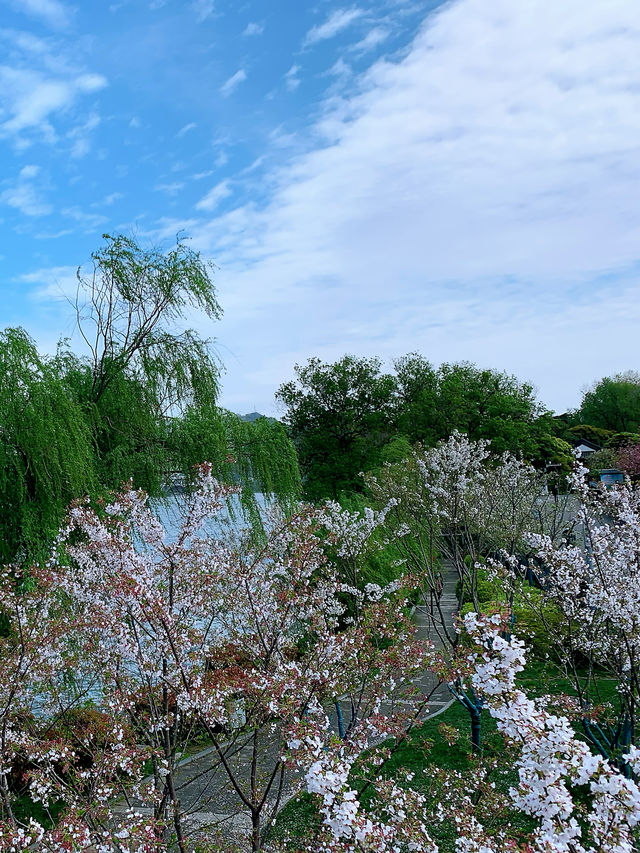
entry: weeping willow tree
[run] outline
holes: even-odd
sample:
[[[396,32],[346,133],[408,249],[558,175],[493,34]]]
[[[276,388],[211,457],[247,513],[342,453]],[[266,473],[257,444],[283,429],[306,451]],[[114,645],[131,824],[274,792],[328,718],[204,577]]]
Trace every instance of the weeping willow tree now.
[[[33,342],[21,328],[10,328],[0,333],[0,560],[5,563],[15,559],[23,561],[40,558],[44,546],[55,534],[66,507],[72,498],[94,490],[97,483],[92,435],[81,405],[69,392],[56,364],[40,357]]]
[[[249,506],[253,489],[275,494],[282,498],[298,491],[299,479],[295,454],[283,428],[274,422],[247,424],[234,415],[217,408],[220,368],[208,342],[189,329],[180,329],[190,309],[196,309],[214,320],[222,316],[212,278],[212,268],[181,239],[169,252],[142,249],[131,237],[105,235],[105,246],[93,254],[89,274],[78,273],[78,291],[75,305],[78,327],[91,353],[88,362],[76,362],[74,372],[97,446],[101,481],[114,487],[126,476],[155,495],[171,473],[181,472],[189,484],[193,466],[205,460],[212,462],[219,478],[233,478],[246,485],[244,505]]]
[[[92,437],[97,481],[103,489],[116,489],[129,479],[152,494],[160,493],[170,464],[167,446],[168,427],[164,418],[158,416],[156,400],[150,388],[139,377],[127,375],[126,371],[114,377],[97,401],[91,398],[92,372],[88,364],[71,353],[64,353],[65,381],[70,392],[81,407]]]
[[[212,268],[181,239],[168,253],[157,249],[144,250],[130,237],[104,235],[105,245],[92,254],[89,272],[78,269],[75,305],[78,329],[90,353],[88,361],[90,384],[85,390],[88,402],[97,405],[124,375],[144,385],[156,407],[158,415],[165,415],[195,402],[210,401],[216,397],[219,387],[219,366],[212,357],[208,341],[203,340],[193,331],[180,329],[188,309],[196,309],[217,320],[222,312],[217,300],[211,274]]]
[[[281,425],[266,418],[251,424],[217,407],[220,369],[209,342],[183,326],[190,311],[198,311],[215,320],[221,316],[209,266],[181,239],[169,252],[142,249],[131,237],[106,235],[103,247],[92,255],[88,272],[79,268],[75,309],[79,331],[89,355],[77,356],[64,344],[52,360],[40,358],[32,342],[22,330],[7,330],[2,337],[0,392],[0,553],[5,560],[41,556],[61,520],[69,500],[87,493],[101,495],[128,480],[157,497],[174,473],[180,472],[189,486],[194,465],[210,460],[218,477],[244,484],[243,507],[255,514],[254,490],[274,494],[283,499],[298,494],[300,483],[295,452]]]
[[[194,406],[172,424],[170,443],[177,470],[183,475],[187,484],[191,484],[195,467],[201,459],[214,460],[217,475],[222,481],[242,484],[241,503],[246,513],[253,518],[257,509],[253,496],[256,491],[274,495],[284,502],[301,494],[301,483],[296,452],[283,425],[272,419],[263,417],[248,423],[225,409]]]

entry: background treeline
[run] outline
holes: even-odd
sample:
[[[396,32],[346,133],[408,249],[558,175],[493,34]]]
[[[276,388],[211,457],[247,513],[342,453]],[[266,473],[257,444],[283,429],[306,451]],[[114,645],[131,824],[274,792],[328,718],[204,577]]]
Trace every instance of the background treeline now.
[[[196,464],[210,460],[219,479],[245,483],[244,504],[251,511],[253,487],[285,497],[299,492],[299,477],[295,452],[283,426],[270,418],[247,422],[217,406],[220,368],[207,341],[182,328],[188,309],[198,309],[215,318],[221,314],[208,266],[182,241],[168,253],[143,250],[130,238],[106,236],[103,248],[92,256],[93,266],[87,275],[78,274],[78,292],[73,304],[87,355],[76,355],[63,340],[54,358],[42,356],[24,329],[11,327],[0,334],[0,560],[24,562],[44,557],[71,500],[86,495],[99,498],[128,480],[156,496],[180,473],[188,486]]]
[[[243,509],[255,513],[254,489],[287,498],[301,495],[313,501],[335,498],[358,501],[365,485],[360,474],[406,457],[415,443],[430,448],[456,431],[490,441],[492,452],[508,451],[540,468],[564,472],[571,466],[573,446],[583,438],[600,448],[590,461],[593,468],[621,465],[634,476],[640,476],[640,375],[628,373],[602,379],[586,392],[579,410],[556,416],[537,400],[533,387],[502,371],[483,370],[467,362],[434,366],[418,352],[397,359],[389,373],[380,359],[345,356],[332,364],[315,358],[295,367],[295,378],[277,390],[284,423],[271,418],[244,419],[218,406],[220,367],[209,342],[184,326],[192,309],[217,319],[221,313],[208,265],[180,239],[169,252],[142,249],[132,238],[105,235],[103,247],[93,254],[90,269],[78,273],[77,294],[70,301],[84,345],[80,356],[63,339],[54,358],[43,356],[23,328],[10,328],[0,333],[0,561],[29,561],[45,557],[71,500],[84,495],[100,498],[129,480],[157,497],[177,478],[188,487],[196,464],[211,460],[218,478],[244,484]]]
[[[573,447],[584,438],[602,449],[592,458],[592,467],[609,467],[620,464],[621,447],[627,453],[640,442],[640,376],[632,372],[604,378],[585,393],[580,409],[556,416],[538,401],[532,386],[505,372],[481,369],[468,362],[435,366],[416,352],[394,361],[393,372],[384,372],[381,359],[346,356],[332,364],[312,358],[304,365],[295,365],[295,379],[282,385],[275,394],[283,408],[285,421],[298,453],[306,497],[312,500],[338,497],[363,491],[364,483],[361,473],[402,458],[416,442],[431,448],[457,430],[474,440],[487,439],[496,454],[508,451],[542,469],[551,469],[561,474],[572,466]]]

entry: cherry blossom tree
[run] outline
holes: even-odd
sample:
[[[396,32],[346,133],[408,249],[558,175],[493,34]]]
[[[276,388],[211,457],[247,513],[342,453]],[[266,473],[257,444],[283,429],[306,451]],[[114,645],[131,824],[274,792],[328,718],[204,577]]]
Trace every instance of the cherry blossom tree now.
[[[377,518],[341,517],[338,509],[304,509],[288,520],[274,515],[261,542],[226,541],[205,530],[230,490],[217,484],[206,467],[176,539],[170,540],[138,491],[126,490],[111,503],[95,509],[86,502],[75,503],[59,540],[59,556],[38,579],[4,588],[2,682],[5,738],[2,755],[3,805],[0,850],[7,853],[32,847],[52,853],[95,850],[104,853],[165,853],[170,849],[259,850],[265,846],[264,836],[286,792],[285,774],[302,781],[318,802],[323,826],[303,846],[318,853],[403,850],[437,853],[434,829],[443,820],[455,826],[459,853],[632,853],[639,841],[640,790],[623,771],[640,772],[640,752],[632,743],[625,747],[621,769],[577,737],[559,699],[530,699],[515,681],[525,664],[524,643],[508,634],[508,614],[468,614],[459,628],[466,638],[446,662],[416,640],[401,610],[405,593],[394,588],[358,590],[338,581],[325,544],[358,557]],[[448,679],[479,698],[495,720],[506,747],[498,758],[518,777],[510,790],[494,789],[489,768],[478,763],[472,783],[460,773],[433,768],[425,771],[432,784],[418,788],[408,772],[386,779],[383,764],[419,719],[424,699],[397,689],[427,667],[448,668]],[[196,843],[181,796],[180,754],[196,726],[203,726],[212,741],[211,765],[231,783],[252,824],[245,842],[217,838],[211,829]],[[21,822],[11,810],[10,776],[19,752],[27,757],[30,797],[48,807],[63,800],[63,813],[54,826]],[[64,738],[52,724],[50,714],[89,690],[105,715],[103,727]],[[622,528],[628,558],[636,506],[622,490],[602,497]],[[356,708],[342,737],[335,731],[331,713],[336,697]],[[605,542],[602,518],[594,529],[593,550],[603,568],[618,552]],[[18,715],[32,703],[34,726],[23,726]],[[358,617],[343,604],[348,595],[359,595]],[[249,775],[243,775],[233,757],[244,749]],[[526,833],[512,817],[527,814],[534,827]],[[152,777],[144,779],[142,760],[151,761]],[[632,619],[629,611],[618,614],[621,627]],[[375,790],[370,806],[363,807],[363,794]],[[74,671],[71,687],[62,673]]]
[[[0,814],[6,826],[17,827],[11,793],[12,771],[17,760],[30,745],[29,729],[34,717],[35,698],[44,684],[48,684],[56,672],[62,670],[63,660],[60,651],[60,623],[52,614],[51,576],[44,573],[26,579],[4,566],[0,573],[0,788],[1,805]]]
[[[411,571],[421,575],[427,589],[436,590],[438,567],[444,562],[450,563],[458,576],[459,608],[464,601],[471,601],[478,609],[477,580],[480,559],[501,549],[512,555],[530,549],[525,540],[525,532],[547,532],[554,540],[562,528],[565,505],[547,492],[545,475],[510,454],[492,455],[487,441],[473,441],[463,434],[454,432],[448,440],[427,451],[416,448],[408,459],[384,466],[380,473],[367,476],[367,484],[376,501],[386,508],[387,529]],[[450,645],[458,640],[451,620],[437,609],[433,616],[441,640]]]
[[[636,480],[640,477],[640,443],[623,446],[619,450],[617,456],[617,464],[628,476]]]
[[[345,513],[336,505],[303,508],[287,519],[274,510],[266,520],[264,536],[224,536],[210,527],[235,489],[219,485],[203,465],[198,489],[188,500],[178,533],[170,538],[140,492],[127,488],[108,503],[75,502],[59,538],[55,559],[23,579],[8,569],[2,579],[0,707],[0,852],[33,848],[48,852],[165,853],[169,850],[268,850],[265,837],[285,799],[302,783],[317,801],[323,826],[303,843],[316,853],[404,850],[436,853],[435,829],[443,820],[455,828],[457,853],[632,853],[638,846],[640,750],[636,749],[638,612],[635,594],[640,532],[640,497],[628,487],[594,495],[574,477],[587,549],[535,532],[526,539],[548,568],[545,592],[571,621],[574,651],[590,656],[591,673],[607,671],[617,679],[623,735],[611,749],[601,739],[608,731],[586,688],[575,702],[562,697],[530,698],[517,685],[526,660],[522,641],[510,635],[509,613],[466,615],[457,626],[457,639],[439,654],[417,639],[407,612],[407,595],[415,583],[410,575],[388,587],[358,586],[358,568],[377,530],[396,510],[401,491],[378,512]],[[388,779],[383,765],[421,719],[427,698],[412,688],[412,680],[429,667],[441,673],[460,695],[471,697],[494,718],[505,747],[489,764],[476,757],[472,776],[432,767],[425,771],[427,784],[405,772]],[[209,817],[218,809],[223,786],[230,787],[248,824],[245,838],[220,835],[212,825],[195,829],[191,819],[204,802],[186,794],[197,774],[207,776]],[[50,812],[52,823],[22,820],[15,808],[17,772],[31,799]],[[181,760],[196,735],[205,733],[210,745],[205,764],[191,770]],[[96,725],[72,728],[73,712],[90,697]],[[496,788],[491,777],[496,768],[516,774],[512,788]],[[346,583],[334,562],[336,555],[352,567],[354,584]],[[445,485],[424,492],[447,507]],[[585,721],[589,742],[577,737],[571,720]],[[348,711],[342,727],[335,726],[335,708]],[[527,815],[532,829],[525,831],[517,816]],[[478,523],[468,504],[469,526]]]
[[[617,762],[625,772],[631,772],[622,756],[638,737],[640,698],[640,492],[627,482],[609,490],[588,488],[585,469],[578,464],[570,480],[577,501],[576,520],[577,545],[564,540],[554,542],[547,536],[532,534],[527,538],[545,569],[540,615],[562,673],[570,680],[576,692],[585,733],[595,748],[604,756]],[[502,577],[516,585],[521,582],[521,568],[512,560],[507,562]],[[550,603],[559,618],[548,620],[543,606]],[[603,696],[602,683],[611,685],[614,689]],[[520,594],[526,597],[528,588],[521,586]]]
[[[229,807],[228,788],[249,825],[244,849],[259,850],[285,796],[299,784],[288,744],[317,717],[337,707],[346,711],[340,739],[348,750],[362,751],[374,720],[386,720],[384,731],[407,729],[427,703],[410,681],[431,662],[432,650],[415,639],[404,590],[371,586],[363,591],[343,583],[328,555],[340,551],[356,561],[376,525],[377,514],[342,516],[338,507],[303,508],[287,519],[276,511],[267,519],[265,536],[223,536],[212,532],[211,524],[235,489],[219,485],[212,477],[210,466],[201,467],[199,488],[187,502],[177,536],[170,538],[146,502],[146,494],[127,488],[110,503],[93,507],[87,499],[73,504],[48,571],[49,608],[61,612],[57,658],[45,637],[42,645],[49,667],[35,694],[49,696],[59,672],[61,655],[76,650],[67,668],[74,673],[69,702],[90,698],[105,722],[101,729],[64,737],[64,726],[44,738],[41,725],[28,745],[28,795],[48,808],[64,802],[62,816],[53,829],[9,820],[0,834],[0,851],[29,840],[53,851],[91,849],[126,851],[193,848],[193,814],[207,812],[209,822]],[[195,735],[206,735],[211,748],[193,769],[181,762]],[[50,612],[32,620],[33,626],[50,624]],[[193,784],[205,778],[194,797]]]
[[[142,757],[117,721],[103,715],[100,731],[90,728],[75,731],[72,737],[63,737],[63,723],[77,702],[85,698],[82,687],[70,688],[80,663],[77,652],[68,642],[70,624],[69,615],[61,605],[55,571],[34,567],[25,575],[14,567],[3,567],[0,579],[0,851],[16,851],[31,848],[59,852],[72,849],[87,849],[96,838],[108,849],[120,849],[118,837],[126,838],[144,846],[149,837],[149,827],[141,816],[125,813],[115,820],[109,803],[131,787],[140,776]],[[65,814],[48,833],[42,822],[21,819],[18,805],[26,793],[33,803],[39,804],[47,822],[54,823],[59,800],[66,802]]]
[[[517,783],[506,791],[496,791],[494,784],[484,785],[481,769],[472,790],[460,775],[450,771],[445,782],[446,795],[436,801],[411,788],[411,776],[391,781],[377,777],[377,795],[373,808],[365,812],[348,776],[352,764],[342,744],[334,744],[333,750],[319,749],[313,736],[299,746],[316,757],[305,775],[307,790],[319,799],[323,827],[306,849],[328,853],[406,849],[422,853],[434,853],[439,849],[433,839],[433,825],[448,819],[457,828],[456,850],[465,853],[501,853],[506,850],[530,853],[632,853],[640,840],[640,788],[600,755],[593,753],[585,742],[577,738],[568,717],[551,708],[548,701],[531,699],[517,687],[516,678],[525,665],[524,643],[515,637],[505,638],[508,621],[502,614],[485,617],[472,612],[465,617],[463,630],[470,642],[456,663],[459,679],[470,683],[477,695],[482,696],[505,742],[506,755],[517,775]],[[527,834],[511,820],[504,818],[496,832],[487,832],[485,818],[497,812],[504,815],[507,805],[513,814],[526,814],[534,824]],[[637,771],[640,767],[640,750],[631,745],[625,759]],[[369,765],[373,769],[380,757],[369,755]],[[424,772],[437,776],[438,770],[431,769]]]
[[[439,594],[442,588],[441,569],[452,571],[457,575],[458,612],[469,601],[479,610],[478,575],[486,557],[503,549],[510,554],[523,554],[530,549],[525,536],[528,531],[548,532],[554,542],[566,522],[566,500],[548,493],[544,474],[508,453],[497,456],[491,454],[488,441],[471,441],[466,435],[454,432],[448,440],[427,451],[416,448],[408,459],[384,467],[380,473],[368,476],[367,483],[375,500],[387,507],[386,528],[411,573],[422,578],[434,630],[441,644],[453,653],[459,640],[450,611],[444,607]],[[452,692],[470,713],[473,748],[480,749],[480,717],[482,699],[452,683]]]

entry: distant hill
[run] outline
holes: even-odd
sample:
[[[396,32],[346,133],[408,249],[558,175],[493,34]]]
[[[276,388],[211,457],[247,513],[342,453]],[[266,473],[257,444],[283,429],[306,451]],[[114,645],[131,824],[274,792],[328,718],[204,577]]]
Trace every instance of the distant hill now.
[[[249,422],[253,422],[264,416],[260,413],[255,411],[241,416],[239,416],[241,420]]]

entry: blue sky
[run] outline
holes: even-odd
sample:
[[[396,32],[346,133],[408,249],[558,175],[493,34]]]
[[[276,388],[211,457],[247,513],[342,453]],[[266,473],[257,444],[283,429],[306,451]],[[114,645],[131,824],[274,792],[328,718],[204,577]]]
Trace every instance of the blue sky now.
[[[512,372],[536,384],[543,402],[559,410],[578,403],[581,387],[600,376],[638,366],[637,344],[640,316],[640,6],[636,0],[456,0],[447,3],[388,0],[357,2],[123,0],[101,4],[42,0],[0,0],[0,326],[23,324],[45,351],[52,351],[59,336],[73,335],[72,314],[63,296],[73,292],[75,271],[108,232],[134,232],[142,242],[168,246],[180,230],[217,266],[216,281],[225,316],[218,324],[194,315],[188,322],[213,338],[226,368],[222,402],[233,410],[274,412],[273,391],[292,375],[293,364],[315,354],[330,361],[347,352],[390,359],[416,349],[435,362],[466,359]]]

